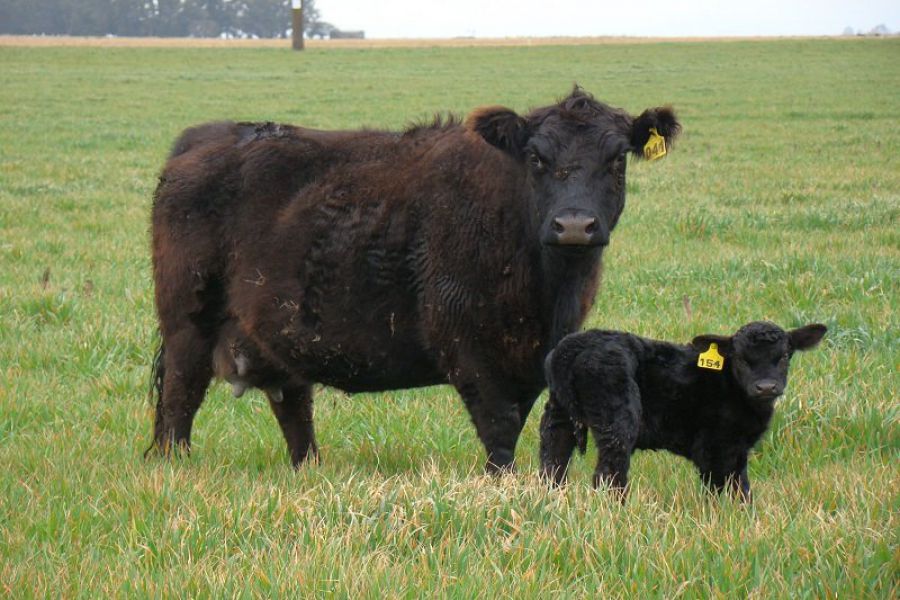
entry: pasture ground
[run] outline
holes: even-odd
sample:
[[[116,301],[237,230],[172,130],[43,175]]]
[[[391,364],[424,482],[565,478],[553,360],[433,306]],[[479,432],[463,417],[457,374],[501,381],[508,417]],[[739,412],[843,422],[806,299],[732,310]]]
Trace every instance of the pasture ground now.
[[[210,48],[0,47],[0,595],[19,597],[330,595],[341,597],[535,597],[539,596],[888,598],[900,596],[900,436],[898,432],[900,213],[900,39],[634,43],[486,48],[313,48],[301,54],[278,48]],[[187,125],[220,118],[287,121],[320,128],[398,127],[439,110],[467,111],[480,104],[542,105],[567,92],[575,80],[606,102],[637,112],[647,106],[673,103],[686,132],[666,161],[629,165],[628,206],[607,253],[605,279],[588,325],[630,330],[651,337],[685,341],[701,331],[729,332],[746,321],[767,318],[789,327],[820,320],[831,329],[821,349],[794,358],[791,383],[773,425],[749,463],[757,502],[749,508],[704,493],[694,472],[681,460],[658,452],[637,455],[631,497],[625,507],[588,488],[593,456],[574,458],[571,486],[551,493],[535,479],[540,399],[518,448],[519,474],[497,480],[480,476],[483,453],[456,394],[448,386],[350,398],[329,388],[317,391],[317,424],[323,462],[293,472],[273,417],[259,394],[235,401],[222,383],[213,388],[196,422],[193,457],[172,463],[142,460],[153,417],[145,398],[156,339],[148,247],[148,214],[156,176],[172,139]]]

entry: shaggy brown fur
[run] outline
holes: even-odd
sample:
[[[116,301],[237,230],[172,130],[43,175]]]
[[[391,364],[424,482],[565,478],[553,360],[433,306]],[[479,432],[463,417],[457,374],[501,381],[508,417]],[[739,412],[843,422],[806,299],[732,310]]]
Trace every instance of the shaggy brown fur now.
[[[521,428],[544,383],[542,359],[561,337],[578,328],[594,297],[602,252],[624,206],[625,153],[642,151],[632,141],[646,137],[626,112],[604,105],[578,89],[561,102],[523,116],[504,108],[478,109],[462,125],[454,118],[402,132],[364,131],[325,132],[269,123],[214,123],[187,130],[178,140],[160,178],[153,207],[153,259],[156,300],[164,349],[157,366],[160,384],[153,443],[163,452],[188,447],[192,421],[215,370],[234,384],[282,390],[282,400],[269,396],[296,465],[313,449],[311,384],[322,383],[355,393],[451,383],[460,392],[486,448],[490,470],[510,467]],[[654,109],[639,117],[640,128],[654,126],[670,140],[680,129],[670,109]]]

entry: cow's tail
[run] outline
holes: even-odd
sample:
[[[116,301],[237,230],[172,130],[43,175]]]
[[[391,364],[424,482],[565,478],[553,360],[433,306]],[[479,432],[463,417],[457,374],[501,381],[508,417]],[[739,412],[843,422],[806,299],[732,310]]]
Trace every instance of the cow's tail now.
[[[150,383],[147,396],[147,401],[152,404],[155,395],[156,400],[153,435],[153,439],[149,447],[145,450],[144,455],[145,458],[156,448],[158,440],[158,434],[162,425],[160,421],[162,417],[163,401],[163,385],[165,373],[165,347],[163,342],[161,342],[155,354],[151,368]]]
[[[564,340],[545,358],[545,373],[550,392],[557,402],[569,415],[574,425],[574,434],[578,450],[582,454],[586,453],[587,437],[587,430],[583,408],[575,391],[573,366],[576,358],[581,349],[578,344],[568,343]]]

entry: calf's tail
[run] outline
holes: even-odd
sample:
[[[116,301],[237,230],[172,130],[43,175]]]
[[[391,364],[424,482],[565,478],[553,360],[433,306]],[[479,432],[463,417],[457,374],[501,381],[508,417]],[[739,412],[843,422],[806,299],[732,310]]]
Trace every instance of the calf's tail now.
[[[154,395],[156,396],[156,408],[154,422],[153,440],[148,448],[144,452],[145,459],[157,445],[158,438],[158,434],[162,425],[161,423],[163,403],[163,385],[165,373],[165,344],[161,342],[155,354],[151,368],[150,384],[147,396],[148,402],[152,403]]]
[[[574,425],[574,434],[578,450],[582,454],[586,453],[587,433],[584,413],[574,388],[574,374],[573,369],[574,361],[580,350],[577,345],[560,343],[545,359],[545,375],[551,395],[556,401],[568,414]]]

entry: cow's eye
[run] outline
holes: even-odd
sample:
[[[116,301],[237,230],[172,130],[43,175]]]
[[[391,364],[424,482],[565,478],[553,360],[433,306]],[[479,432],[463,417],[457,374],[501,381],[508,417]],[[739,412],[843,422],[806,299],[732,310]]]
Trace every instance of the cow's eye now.
[[[539,171],[543,171],[545,168],[545,163],[538,154],[534,152],[530,152],[528,156],[528,163],[534,170]]]

